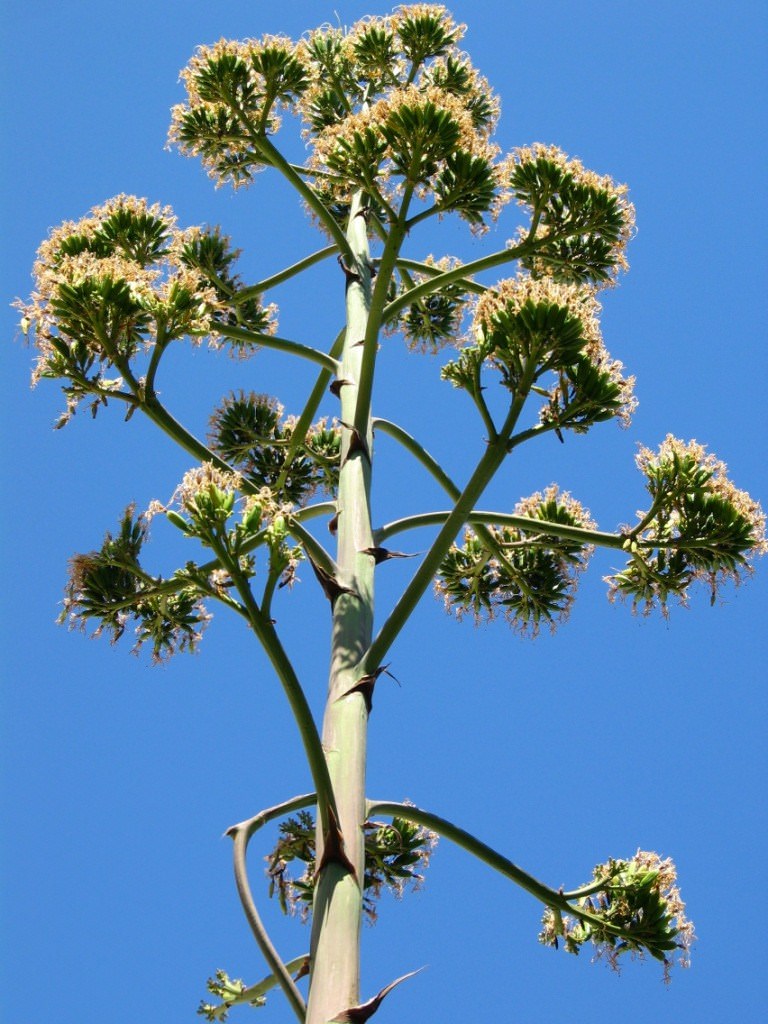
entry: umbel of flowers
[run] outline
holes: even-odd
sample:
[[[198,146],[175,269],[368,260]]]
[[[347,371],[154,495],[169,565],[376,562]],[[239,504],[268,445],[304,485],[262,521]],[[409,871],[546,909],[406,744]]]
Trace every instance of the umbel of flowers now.
[[[608,579],[610,593],[646,613],[688,598],[694,584],[702,583],[713,601],[723,584],[740,580],[767,546],[761,507],[729,480],[725,467],[700,444],[669,438],[636,458],[651,500],[634,525],[603,532],[579,501],[544,478],[538,493],[486,512],[480,499],[510,453],[545,436],[566,443],[611,419],[626,427],[635,408],[634,378],[609,354],[601,333],[599,295],[624,269],[635,216],[625,188],[551,146],[535,143],[502,155],[493,137],[500,103],[460,45],[465,30],[438,4],[417,4],[343,28],[323,26],[295,41],[279,35],[201,46],[181,74],[186,98],[173,109],[170,143],[201,161],[218,185],[246,186],[267,169],[289,184],[322,236],[321,245],[294,264],[247,283],[235,270],[238,253],[216,227],[179,228],[170,209],[123,194],[54,230],[38,251],[33,296],[21,305],[22,328],[38,349],[34,378],[59,380],[67,401],[62,426],[82,401],[146,416],[194,460],[172,497],[138,515],[132,505],[98,550],[73,556],[63,618],[118,641],[130,625],[156,661],[196,646],[215,605],[239,616],[262,647],[294,715],[314,792],[285,800],[231,827],[238,893],[268,974],[251,985],[217,970],[201,1014],[222,1021],[234,1005],[260,1006],[277,986],[300,1021],[312,1024],[368,1020],[401,977],[365,1001],[360,994],[359,927],[384,892],[420,883],[437,835],[451,840],[528,891],[545,906],[542,941],[575,952],[589,941],[615,966],[623,952],[686,965],[693,936],[670,861],[645,852],[598,866],[593,881],[573,892],[550,888],[447,818],[411,804],[365,798],[366,739],[377,680],[388,671],[389,652],[424,594],[433,588],[456,618],[502,619],[529,636],[562,623],[575,599],[578,580],[596,547],[607,548],[626,563]],[[277,397],[244,388],[226,394],[211,412],[209,436],[200,439],[171,413],[157,389],[169,348],[202,340],[242,358],[267,348],[314,365],[318,377],[297,414],[288,414]],[[441,355],[440,376],[475,407],[479,421],[474,468],[459,480],[405,427],[386,418],[387,387],[374,388],[379,350],[400,335],[409,349]],[[309,687],[286,649],[274,608],[288,597],[300,577],[319,588],[331,606],[330,673],[323,721],[315,721]],[[324,296],[344,314],[344,329],[320,346],[277,335],[275,290],[328,259],[339,263],[338,289]],[[376,435],[395,440],[445,492],[447,509],[408,508],[394,521],[379,523],[372,494]],[[249,841],[270,822],[279,822],[279,841],[268,859],[269,889],[286,912],[297,907],[313,927],[306,954],[288,961],[275,949],[257,907],[245,860]],[[508,240],[470,262],[424,253],[420,226],[455,213],[478,235],[509,218]],[[407,554],[389,547],[393,538],[429,526],[431,538],[392,608],[374,609],[376,567]],[[145,567],[151,517],[162,516],[189,542],[189,558],[166,577]],[[293,164],[278,145],[286,130],[304,135],[306,162]],[[492,270],[501,275],[495,284],[479,283]]]

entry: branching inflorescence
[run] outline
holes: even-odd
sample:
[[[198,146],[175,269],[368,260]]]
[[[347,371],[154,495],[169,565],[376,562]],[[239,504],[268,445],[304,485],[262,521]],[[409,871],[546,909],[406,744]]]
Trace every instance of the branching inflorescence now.
[[[419,882],[438,832],[521,885],[545,905],[542,941],[575,952],[589,940],[615,965],[623,951],[686,964],[693,933],[679,896],[672,863],[649,852],[600,865],[591,884],[569,893],[547,887],[479,840],[442,818],[407,804],[365,800],[365,740],[373,693],[391,647],[424,593],[433,586],[453,614],[480,620],[501,614],[517,631],[531,635],[566,618],[581,574],[596,546],[624,553],[627,566],[608,577],[610,592],[645,612],[685,600],[697,580],[715,596],[722,583],[738,580],[765,549],[765,519],[759,505],[729,481],[724,466],[699,445],[666,437],[657,453],[643,447],[637,461],[651,499],[635,525],[603,533],[580,503],[554,485],[494,513],[478,504],[492,478],[517,446],[551,433],[561,441],[611,419],[626,427],[634,410],[633,379],[607,352],[599,324],[599,293],[623,272],[635,217],[625,188],[553,147],[536,143],[503,156],[493,139],[500,103],[459,45],[465,30],[438,4],[416,4],[342,28],[323,26],[296,42],[280,35],[201,46],[181,75],[187,98],[173,110],[170,140],[183,154],[198,157],[218,185],[248,186],[266,168],[283,177],[327,239],[322,248],[250,285],[234,272],[237,253],[216,227],[178,228],[170,210],[124,194],[53,231],[38,251],[33,298],[22,306],[22,327],[38,348],[34,377],[61,380],[67,403],[61,426],[84,399],[96,410],[113,399],[148,417],[195,460],[171,499],[138,516],[131,506],[98,551],[73,557],[63,617],[118,640],[131,620],[156,661],[195,646],[216,602],[243,617],[264,649],[297,721],[315,791],[232,827],[238,892],[270,974],[253,987],[219,972],[208,986],[220,1002],[200,1007],[207,1020],[223,1020],[233,1004],[263,1005],[268,989],[279,985],[298,1018],[312,1024],[368,1019],[395,983],[360,1003],[358,930],[383,890]],[[433,353],[453,347],[441,377],[470,398],[480,418],[476,466],[459,484],[404,427],[371,414],[380,339],[400,333],[410,348]],[[277,397],[243,390],[225,395],[211,415],[209,438],[201,441],[174,418],[155,390],[163,356],[174,343],[204,339],[244,357],[265,346],[314,364],[319,376],[298,416],[287,416]],[[294,584],[299,561],[307,560],[332,608],[331,674],[324,723],[315,723],[304,686],[271,617],[277,592]],[[276,306],[263,295],[332,256],[341,264],[339,297],[345,299],[346,327],[324,349],[277,335]],[[283,814],[280,838],[269,862],[269,885],[286,909],[296,901],[315,913],[309,954],[287,963],[275,952],[256,908],[246,868],[246,845],[261,825]],[[375,527],[371,502],[374,430],[388,434],[438,482],[450,503],[448,509],[408,511],[399,521]],[[476,233],[487,231],[513,201],[528,219],[502,247],[470,262],[418,255],[419,225],[454,212]],[[402,594],[374,631],[374,566],[400,554],[383,546],[390,536],[427,525],[434,534]],[[153,576],[142,564],[151,516],[161,515],[195,545],[188,561],[169,577]],[[290,163],[275,142],[287,123],[303,133],[310,153],[305,164]],[[335,557],[307,524],[321,515],[338,538]],[[478,275],[512,264],[512,274],[487,287]],[[320,411],[330,391],[338,414]],[[300,877],[289,877],[291,860],[305,865]],[[310,976],[307,1003],[296,982]]]

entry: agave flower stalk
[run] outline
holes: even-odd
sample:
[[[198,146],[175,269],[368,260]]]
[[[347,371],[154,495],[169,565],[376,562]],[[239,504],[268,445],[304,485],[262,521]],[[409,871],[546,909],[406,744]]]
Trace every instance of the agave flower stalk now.
[[[197,156],[219,184],[249,185],[263,169],[282,177],[330,243],[249,285],[234,272],[237,252],[217,228],[179,228],[171,211],[125,194],[54,230],[38,251],[35,293],[22,308],[22,330],[36,341],[35,379],[59,379],[66,397],[65,424],[84,400],[95,414],[112,400],[145,417],[196,461],[169,501],[138,514],[132,505],[97,550],[73,556],[63,618],[117,641],[131,624],[156,661],[197,646],[214,601],[245,621],[267,657],[295,719],[315,793],[286,800],[232,827],[235,879],[245,915],[270,973],[250,986],[217,970],[200,1011],[208,1020],[225,1020],[231,1007],[260,1007],[276,986],[301,1024],[364,1022],[409,972],[360,1001],[360,929],[382,891],[419,881],[438,832],[529,892],[545,905],[541,942],[576,953],[588,941],[614,965],[623,951],[686,964],[693,931],[677,889],[673,863],[647,851],[599,864],[590,883],[569,892],[550,888],[447,818],[394,799],[366,800],[366,753],[372,691],[387,655],[430,587],[456,618],[503,619],[528,636],[564,621],[595,546],[626,556],[625,567],[607,578],[610,593],[646,613],[686,599],[697,582],[711,594],[751,572],[753,559],[767,550],[763,511],[702,445],[668,436],[656,451],[643,447],[636,460],[651,500],[634,525],[601,531],[581,503],[553,484],[494,511],[479,505],[489,485],[519,446],[551,432],[562,441],[612,419],[625,427],[634,409],[633,380],[607,352],[600,331],[598,293],[623,271],[635,217],[624,188],[552,147],[534,143],[502,158],[492,138],[499,107],[491,89],[458,46],[464,30],[441,5],[419,3],[341,30],[325,26],[297,41],[271,36],[202,46],[182,74],[187,101],[174,108],[171,138],[185,154]],[[241,390],[226,395],[214,411],[207,443],[187,430],[160,399],[164,355],[173,344],[204,341],[244,358],[263,346],[317,367],[316,381],[295,417],[275,397]],[[432,354],[453,346],[438,375],[473,403],[478,416],[474,469],[461,481],[402,425],[378,416],[377,354],[382,337],[400,333],[411,350]],[[301,560],[309,563],[331,607],[330,668],[322,724],[313,716],[310,688],[320,673],[294,665],[272,609],[291,592]],[[345,299],[343,328],[323,345],[278,335],[275,306],[264,294],[336,257],[339,287],[327,301]],[[313,919],[308,955],[284,959],[269,936],[248,871],[247,844],[263,824],[297,812],[279,823],[281,838],[270,859],[270,886],[285,910],[295,897]],[[445,492],[448,508],[404,507],[390,523],[377,523],[371,501],[375,430],[397,442]],[[513,199],[530,219],[512,239],[468,263],[420,252],[422,227],[451,213],[482,234]],[[382,546],[390,538],[416,528],[433,532],[408,582],[374,631],[374,569],[381,560],[401,555]],[[143,564],[150,519],[161,513],[197,550],[169,577],[154,574]],[[282,111],[303,122],[310,154],[304,166],[287,161],[276,142]],[[336,535],[335,557],[312,522],[322,515]],[[513,276],[482,285],[476,275],[511,267]],[[291,880],[289,862],[305,863],[304,877]]]

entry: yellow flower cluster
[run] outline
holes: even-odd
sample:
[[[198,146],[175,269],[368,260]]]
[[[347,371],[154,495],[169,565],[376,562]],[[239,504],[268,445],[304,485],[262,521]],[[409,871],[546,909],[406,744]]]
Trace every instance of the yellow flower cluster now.
[[[276,93],[263,72],[258,69],[259,59],[265,50],[279,50],[291,58],[298,58],[300,50],[293,41],[283,36],[266,35],[259,39],[233,40],[222,39],[211,45],[200,46],[179,76],[187,92],[186,102],[172,107],[168,141],[188,156],[199,156],[218,187],[227,179],[236,187],[247,183],[249,176],[242,177],[223,172],[221,158],[236,161],[254,155],[254,143],[259,135],[274,134],[282,124],[276,109],[292,110],[294,105]],[[187,119],[202,114],[203,124],[190,133]],[[261,169],[265,164],[257,158],[248,162],[249,173]],[[220,73],[212,70],[222,63],[229,66]]]
[[[598,319],[601,308],[592,288],[559,283],[548,277],[535,278],[520,272],[513,278],[503,280],[487,291],[478,299],[475,309],[474,322],[475,333],[479,337],[492,328],[494,317],[505,310],[517,315],[527,303],[545,303],[566,308],[572,316],[580,321],[588,355],[596,355],[605,349]]]
[[[751,551],[752,557],[768,553],[768,541],[766,537],[766,516],[760,504],[745,491],[738,489],[727,476],[727,465],[713,454],[707,452],[706,447],[694,440],[685,442],[668,434],[656,452],[646,447],[641,447],[636,458],[637,467],[643,472],[675,459],[693,458],[700,467],[713,473],[705,486],[708,491],[726,502],[751,525],[754,544]]]
[[[514,515],[529,517],[535,520],[539,518],[538,514],[544,505],[554,502],[571,517],[582,528],[586,530],[597,530],[598,525],[586,508],[567,491],[561,491],[557,485],[553,483],[542,492],[537,492],[530,496],[519,501],[514,510]],[[593,551],[593,546],[589,546],[589,551]]]
[[[206,462],[201,465],[190,470],[186,473],[173,495],[170,504],[176,504],[185,511],[195,510],[197,498],[201,495],[205,495],[214,489],[227,494],[236,494],[241,490],[243,482],[240,473],[227,471],[219,468],[211,462]]]
[[[612,359],[604,344],[599,321],[601,306],[596,297],[594,288],[562,283],[545,276],[535,278],[520,272],[516,277],[504,280],[484,293],[476,303],[474,318],[474,334],[479,341],[493,326],[494,317],[501,312],[516,314],[528,303],[547,303],[565,308],[580,322],[585,343],[583,351],[597,369],[608,374],[610,379],[619,389],[620,406],[615,415],[621,427],[628,427],[638,403],[634,394],[635,376],[624,376],[624,367],[621,361]],[[562,382],[555,384],[550,391],[551,404],[541,410],[540,418],[544,421],[551,419],[551,409],[560,407],[562,397]]]

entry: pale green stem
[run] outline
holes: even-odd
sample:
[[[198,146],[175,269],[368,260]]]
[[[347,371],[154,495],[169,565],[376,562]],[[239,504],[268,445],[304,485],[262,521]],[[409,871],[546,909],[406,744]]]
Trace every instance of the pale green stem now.
[[[341,468],[339,473],[337,554],[338,582],[352,593],[340,593],[333,605],[332,647],[329,687],[322,734],[323,745],[334,792],[343,847],[342,856],[326,843],[329,838],[322,824],[318,827],[317,844],[318,871],[315,888],[311,950],[311,973],[307,1024],[324,1024],[359,1002],[359,953],[364,865],[365,784],[367,709],[361,692],[351,692],[359,680],[354,667],[371,641],[373,608],[373,559],[361,551],[372,546],[370,499],[372,434],[369,408],[361,408],[358,396],[365,346],[356,344],[366,337],[371,300],[370,266],[362,197],[359,193],[352,200],[347,236],[353,259],[346,264],[351,273],[346,286],[347,325],[339,378],[349,382],[340,390],[341,420],[348,424],[361,424],[359,435],[347,427],[342,428]]]

